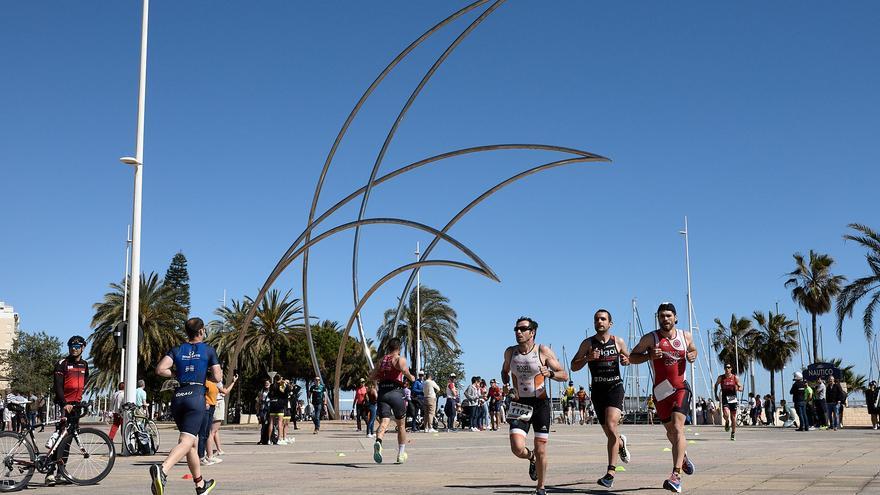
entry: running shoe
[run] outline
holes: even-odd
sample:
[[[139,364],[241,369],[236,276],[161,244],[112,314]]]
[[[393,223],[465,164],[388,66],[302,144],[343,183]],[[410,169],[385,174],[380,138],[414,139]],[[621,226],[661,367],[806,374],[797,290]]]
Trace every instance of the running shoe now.
[[[546,490],[542,488],[538,489],[537,488],[534,495],[546,495]]]
[[[401,464],[405,463],[408,458],[408,453],[404,452],[398,454],[395,464]]]
[[[695,466],[686,454],[685,455],[682,470],[686,475],[690,475],[694,474],[695,470]]]
[[[627,446],[627,440],[626,436],[621,434],[620,436],[619,451],[619,456],[622,462],[626,463],[630,463],[630,453]]]
[[[604,487],[609,488],[613,487],[614,478],[615,477],[610,474],[605,474],[603,477],[597,480],[597,484]]]
[[[663,488],[672,492],[681,493],[682,490],[681,485],[681,480],[679,475],[674,472],[669,476],[669,478],[663,482]]]
[[[736,433],[732,432],[730,438],[731,441],[735,441],[735,434]]]
[[[725,432],[728,432],[730,430],[730,426],[729,423],[725,422],[724,428]]]
[[[529,475],[532,481],[537,481],[538,479],[537,467],[536,463],[534,459],[530,459],[529,462]]]
[[[374,444],[373,449],[374,451],[373,458],[376,463],[382,463],[383,459],[382,454],[383,447],[382,449],[382,443],[378,441],[377,440]]]
[[[214,479],[204,480],[204,484],[201,488],[197,487],[195,490],[197,495],[204,495],[209,493],[216,487],[216,483]]]
[[[51,473],[47,474],[44,481],[46,487],[47,486],[55,486],[56,484],[56,478],[54,474],[55,473]]]
[[[167,477],[162,469],[161,464],[154,464],[150,466],[149,471],[152,480],[151,487],[151,491],[153,495],[164,495],[164,489],[167,482]]]

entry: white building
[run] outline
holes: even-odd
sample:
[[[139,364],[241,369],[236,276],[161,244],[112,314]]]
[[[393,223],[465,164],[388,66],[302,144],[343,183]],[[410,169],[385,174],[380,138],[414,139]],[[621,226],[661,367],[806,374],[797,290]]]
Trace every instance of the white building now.
[[[12,306],[0,301],[0,352],[7,351],[11,351],[13,342],[19,330],[20,317],[14,310]],[[6,370],[0,368],[0,391],[4,391],[8,388],[9,384]]]

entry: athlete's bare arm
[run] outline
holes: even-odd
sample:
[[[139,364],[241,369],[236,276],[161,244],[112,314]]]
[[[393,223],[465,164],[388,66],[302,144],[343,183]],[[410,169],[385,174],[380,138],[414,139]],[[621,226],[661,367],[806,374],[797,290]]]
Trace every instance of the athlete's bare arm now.
[[[541,346],[540,353],[545,356],[545,366],[540,367],[540,371],[542,375],[558,382],[568,381],[569,377],[564,368],[558,360],[554,352],[549,347]]]
[[[697,360],[697,349],[694,343],[692,335],[690,332],[684,332],[685,337],[687,344],[687,351],[686,358],[688,362],[693,363]]]
[[[504,359],[501,371],[501,379],[503,384],[508,385],[510,384],[510,362],[512,354],[512,348],[508,347],[505,351],[504,355]]]
[[[630,355],[626,342],[622,339],[614,336],[620,359],[620,364],[625,366],[630,364],[629,354]]]
[[[720,396],[718,390],[719,386],[724,375],[719,375],[714,384],[713,390],[714,392],[714,396],[716,400],[720,400]]]
[[[399,369],[409,381],[410,383],[414,383],[415,379],[413,375],[409,372],[408,364],[406,358],[402,356],[399,356],[396,365]]]
[[[736,377],[737,391],[743,391],[743,386],[738,377],[738,376]]]
[[[156,375],[161,377],[170,378],[175,377],[171,369],[173,365],[173,361],[172,358],[166,355],[160,361],[157,365],[155,371]]]
[[[649,361],[655,357],[654,355],[659,349],[654,347],[653,338],[652,334],[647,334],[642,337],[637,345],[633,349],[629,355],[629,360],[631,364],[640,364]]]
[[[592,354],[592,350],[591,339],[588,338],[583,340],[571,362],[571,371],[580,371],[587,363],[589,361]]]

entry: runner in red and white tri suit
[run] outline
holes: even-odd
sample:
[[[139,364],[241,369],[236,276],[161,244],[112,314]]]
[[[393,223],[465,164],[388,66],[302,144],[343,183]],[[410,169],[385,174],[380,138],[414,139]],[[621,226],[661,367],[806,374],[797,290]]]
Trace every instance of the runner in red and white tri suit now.
[[[657,415],[664,425],[671,444],[673,460],[673,471],[670,476],[663,484],[664,489],[681,493],[681,484],[680,473],[693,474],[694,466],[686,454],[685,420],[691,403],[691,389],[685,378],[687,362],[693,363],[698,355],[690,333],[676,328],[677,319],[675,307],[672,303],[663,303],[658,307],[657,316],[661,328],[644,336],[630,353],[630,363],[639,364],[650,360],[653,368],[654,378],[653,394],[656,402]]]

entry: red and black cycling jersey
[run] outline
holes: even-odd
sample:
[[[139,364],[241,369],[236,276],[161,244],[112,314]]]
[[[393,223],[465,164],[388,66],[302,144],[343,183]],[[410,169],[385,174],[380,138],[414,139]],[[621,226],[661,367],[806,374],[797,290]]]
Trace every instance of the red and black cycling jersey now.
[[[82,401],[85,386],[89,377],[88,363],[82,359],[75,361],[71,357],[67,357],[58,362],[55,368],[54,379],[55,399],[57,404],[62,405],[73,402],[78,402]]]

